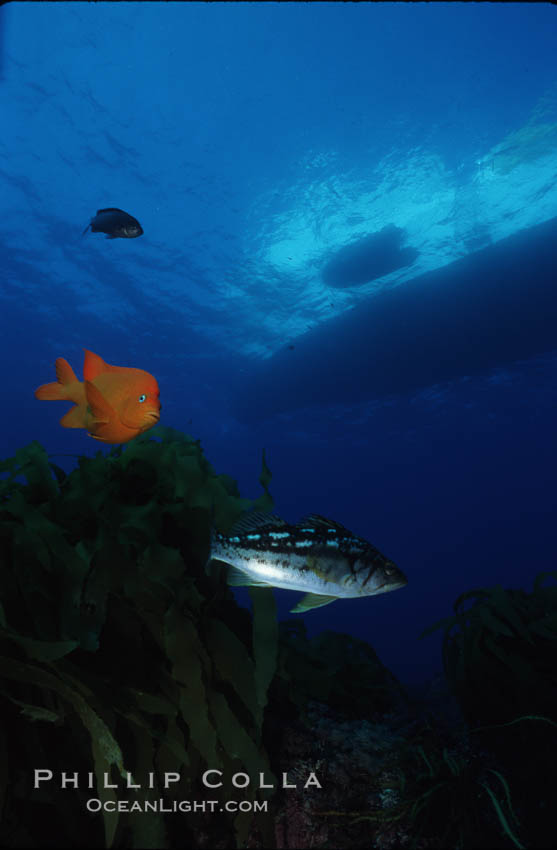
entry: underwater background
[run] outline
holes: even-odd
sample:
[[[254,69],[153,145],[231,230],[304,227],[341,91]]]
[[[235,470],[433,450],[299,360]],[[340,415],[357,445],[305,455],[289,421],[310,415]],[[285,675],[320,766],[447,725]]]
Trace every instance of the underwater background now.
[[[0,458],[6,458],[36,439],[67,473],[76,465],[70,455],[94,455],[100,448],[81,430],[61,429],[62,405],[42,405],[32,395],[38,385],[54,379],[54,360],[64,356],[81,377],[84,347],[113,364],[143,368],[158,378],[163,424],[193,436],[217,471],[236,479],[243,497],[256,498],[264,448],[276,513],[293,523],[309,512],[332,518],[377,546],[406,573],[408,587],[374,598],[341,601],[301,615],[311,636],[329,628],[370,642],[387,668],[406,684],[424,681],[441,669],[440,634],[417,640],[423,630],[451,612],[455,597],[472,588],[495,585],[530,590],[536,573],[555,568],[557,304],[554,258],[557,208],[557,12],[544,4],[144,3],[11,3],[0,9],[0,216],[0,354],[3,370]],[[82,231],[98,208],[120,207],[139,219],[145,233],[138,239],[113,239]],[[451,347],[456,316],[450,312],[451,265],[464,260],[475,309],[459,313],[473,345]],[[514,285],[531,308],[526,326],[519,312],[499,310],[504,281],[489,249],[501,242],[516,256]],[[421,317],[418,370],[411,324],[423,279],[445,268],[443,310],[426,310]],[[404,322],[374,328],[374,298],[394,289]],[[284,620],[299,594],[275,590],[279,617]],[[381,331],[386,342],[372,355],[366,343]],[[242,605],[250,605],[248,591],[233,591]],[[405,283],[417,297],[406,307]],[[388,243],[393,232],[401,236],[401,246]]]

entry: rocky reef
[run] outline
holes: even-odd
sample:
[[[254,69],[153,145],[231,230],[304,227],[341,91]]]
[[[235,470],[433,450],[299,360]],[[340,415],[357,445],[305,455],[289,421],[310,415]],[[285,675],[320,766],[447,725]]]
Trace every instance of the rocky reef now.
[[[36,441],[0,463],[0,699],[3,721],[0,731],[0,842],[4,847],[387,848],[552,846],[550,789],[556,758],[554,658],[557,616],[556,589],[540,576],[532,594],[490,589],[477,592],[472,608],[455,607],[455,616],[434,626],[445,629],[445,679],[418,695],[401,686],[366,643],[332,631],[308,638],[301,618],[278,624],[271,588],[250,588],[252,612],[238,606],[222,571],[206,573],[212,526],[226,533],[247,508],[271,509],[270,474],[263,456],[259,499],[242,498],[233,479],[215,473],[196,440],[161,426],[124,447],[79,462],[67,475]]]

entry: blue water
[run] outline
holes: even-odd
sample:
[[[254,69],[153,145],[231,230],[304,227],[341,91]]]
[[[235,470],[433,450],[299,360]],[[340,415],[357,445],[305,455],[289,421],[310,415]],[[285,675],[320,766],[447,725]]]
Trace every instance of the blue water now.
[[[163,423],[198,437],[215,470],[235,476],[245,496],[257,496],[262,447],[266,449],[277,512],[292,522],[313,511],[338,520],[393,558],[410,578],[407,588],[375,598],[340,602],[302,615],[310,632],[328,628],[352,633],[371,642],[384,663],[405,682],[425,679],[441,667],[439,638],[417,639],[421,630],[446,615],[460,592],[490,584],[530,588],[535,573],[555,568],[557,328],[554,351],[509,360],[484,374],[470,374],[460,358],[452,381],[377,400],[365,385],[360,398],[347,397],[336,375],[323,402],[337,342],[324,336],[323,356],[308,379],[305,405],[282,392],[275,414],[263,411],[249,381],[281,350],[340,317],[386,287],[396,286],[557,216],[557,9],[545,4],[51,3],[4,5],[0,10],[0,351],[2,366],[0,457],[37,438],[51,453],[94,453],[99,447],[83,431],[64,430],[57,424],[66,406],[35,401],[33,389],[54,378],[54,359],[62,355],[81,373],[84,346],[114,365],[141,367],[158,377]],[[331,289],[321,278],[322,266],[341,247],[393,223],[418,253],[415,263],[362,285]],[[80,233],[98,208],[117,206],[138,217],[146,233],[134,241]],[[298,595],[276,590],[281,618]],[[525,288],[537,270],[524,269]],[[320,386],[319,402],[312,402],[312,387]],[[234,395],[244,397],[241,417]],[[499,333],[494,309],[493,340]]]

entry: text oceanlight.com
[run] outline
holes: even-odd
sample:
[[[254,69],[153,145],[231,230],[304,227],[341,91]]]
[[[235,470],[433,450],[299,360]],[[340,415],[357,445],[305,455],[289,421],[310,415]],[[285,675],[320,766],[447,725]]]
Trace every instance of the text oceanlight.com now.
[[[154,801],[137,801],[121,800],[115,801],[109,800],[104,802],[96,798],[90,798],[86,804],[87,811],[95,813],[100,811],[124,813],[191,813],[238,812],[267,812],[268,801],[227,801],[223,803],[214,800],[194,801],[185,800],[177,801],[165,801],[161,799]]]

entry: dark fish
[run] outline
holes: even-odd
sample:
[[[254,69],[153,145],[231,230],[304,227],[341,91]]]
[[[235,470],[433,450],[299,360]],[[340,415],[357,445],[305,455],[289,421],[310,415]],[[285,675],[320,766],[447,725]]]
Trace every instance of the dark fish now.
[[[90,223],[83,232],[84,235],[90,227],[92,232],[103,232],[107,234],[107,238],[111,239],[116,238],[135,238],[143,234],[143,230],[139,222],[134,217],[123,211],[117,208],[108,208],[98,210],[96,215],[92,218]]]
[[[326,605],[340,598],[350,598],[374,595],[404,587],[408,581],[400,569],[366,540],[355,535],[338,523],[317,515],[310,515],[294,526],[288,524],[275,515],[252,513],[241,519],[228,535],[213,534],[211,557],[231,565],[227,583],[234,586],[251,585],[265,585],[307,592],[291,612],[301,612]]]

